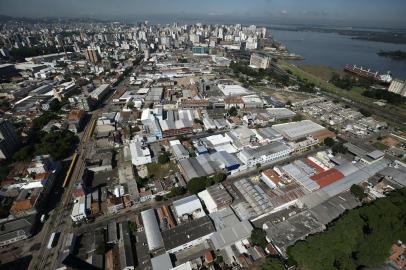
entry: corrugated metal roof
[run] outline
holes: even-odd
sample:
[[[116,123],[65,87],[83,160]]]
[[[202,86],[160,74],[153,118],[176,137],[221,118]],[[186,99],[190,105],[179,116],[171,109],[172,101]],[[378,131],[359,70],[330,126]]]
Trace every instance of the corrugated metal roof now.
[[[163,242],[161,234],[157,220],[154,209],[149,209],[142,212],[141,211],[141,216],[143,221],[144,229],[147,239],[148,246],[150,251],[163,247]]]
[[[344,176],[340,171],[334,168],[312,176],[310,178],[318,183],[321,188],[331,184],[343,178]]]

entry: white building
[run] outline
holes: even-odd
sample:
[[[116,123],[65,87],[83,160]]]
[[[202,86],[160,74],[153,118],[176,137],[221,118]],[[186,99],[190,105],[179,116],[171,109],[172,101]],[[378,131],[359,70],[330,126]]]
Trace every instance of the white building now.
[[[149,149],[147,146],[143,146],[141,142],[135,141],[131,141],[129,145],[130,147],[131,156],[133,165],[138,166],[147,164],[152,162],[151,154]]]
[[[75,202],[72,209],[71,218],[73,222],[77,223],[85,219],[86,219],[85,206],[85,196],[80,196]]]
[[[292,153],[292,149],[284,144],[280,142],[275,142],[256,148],[246,148],[237,154],[238,158],[245,164],[249,167],[254,166],[257,164],[262,164],[271,162],[282,159],[282,158],[287,157]]]
[[[199,199],[196,195],[193,195],[186,197],[176,201],[173,204],[174,209],[177,216],[179,220],[181,220],[190,216],[192,216],[194,220],[195,219],[202,217],[206,215],[203,209],[203,207]]]

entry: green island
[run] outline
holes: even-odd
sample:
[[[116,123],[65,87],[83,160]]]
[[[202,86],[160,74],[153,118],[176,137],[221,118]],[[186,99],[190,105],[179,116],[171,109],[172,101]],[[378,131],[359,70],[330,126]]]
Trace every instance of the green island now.
[[[361,269],[365,267],[378,266],[384,264],[390,255],[390,247],[399,240],[406,241],[406,232],[405,228],[406,220],[406,189],[405,188],[393,192],[386,197],[364,205],[358,208],[348,211],[341,217],[329,225],[326,231],[310,236],[303,240],[288,248],[289,261],[297,265],[297,269],[306,270],[318,270]],[[261,270],[275,269],[271,265],[269,261],[262,265]]]
[[[404,61],[406,61],[406,52],[400,50],[390,51],[386,51],[380,50],[377,54],[380,56],[389,58],[393,60]]]

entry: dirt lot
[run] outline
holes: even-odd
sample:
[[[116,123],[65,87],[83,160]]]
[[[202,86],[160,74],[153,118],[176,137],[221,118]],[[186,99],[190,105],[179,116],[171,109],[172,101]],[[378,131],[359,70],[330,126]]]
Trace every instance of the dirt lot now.
[[[261,91],[269,95],[282,102],[286,102],[289,101],[294,102],[301,101],[315,97],[313,95],[305,93],[301,93],[297,92],[280,90],[276,90],[269,88],[262,88]]]

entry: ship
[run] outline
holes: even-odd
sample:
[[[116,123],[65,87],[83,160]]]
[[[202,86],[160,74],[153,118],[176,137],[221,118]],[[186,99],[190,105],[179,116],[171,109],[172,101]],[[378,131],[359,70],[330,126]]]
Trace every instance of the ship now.
[[[386,74],[379,74],[379,72],[378,71],[374,71],[370,69],[365,69],[361,66],[351,65],[347,65],[344,67],[344,71],[355,75],[364,78],[373,80],[382,83],[388,84],[392,81],[392,77],[389,72]]]

